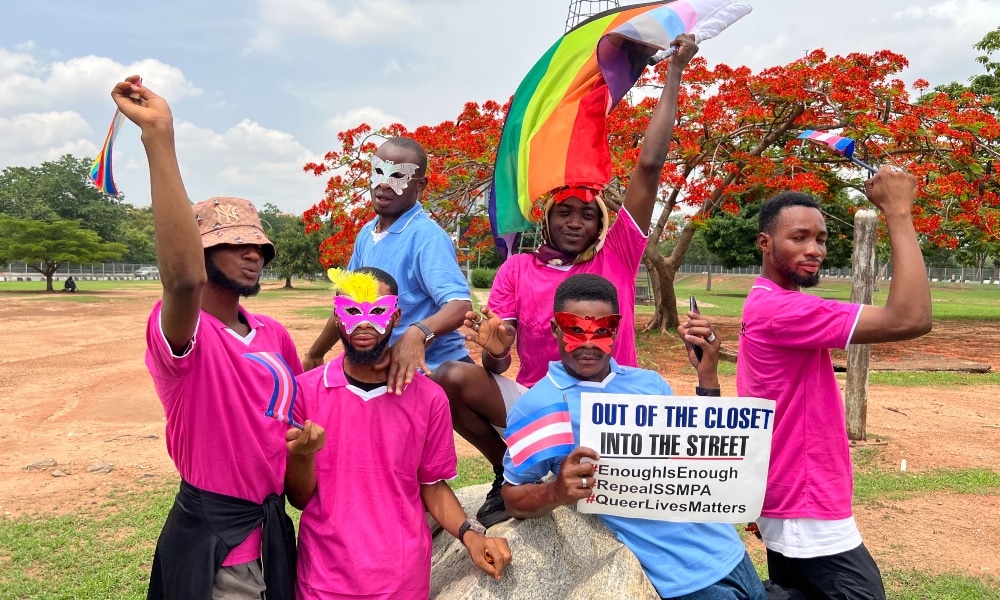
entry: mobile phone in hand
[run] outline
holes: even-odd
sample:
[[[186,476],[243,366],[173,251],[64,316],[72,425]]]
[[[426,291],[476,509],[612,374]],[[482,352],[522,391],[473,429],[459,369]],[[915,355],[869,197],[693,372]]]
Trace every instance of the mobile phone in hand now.
[[[689,312],[693,312],[700,315],[700,312],[695,298],[692,294],[689,298]],[[703,349],[696,345],[692,344],[693,349],[697,360],[699,363],[702,359],[703,355]]]

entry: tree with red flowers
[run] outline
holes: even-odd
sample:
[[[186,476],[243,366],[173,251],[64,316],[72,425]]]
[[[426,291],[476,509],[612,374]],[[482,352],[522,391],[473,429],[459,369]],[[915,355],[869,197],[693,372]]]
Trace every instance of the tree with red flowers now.
[[[650,330],[664,330],[677,325],[676,298],[673,291],[674,276],[701,221],[720,211],[736,213],[741,207],[787,189],[811,192],[826,200],[848,189],[860,190],[865,172],[824,146],[795,138],[805,129],[824,130],[857,139],[857,155],[867,162],[897,164],[916,174],[920,182],[915,218],[918,231],[934,244],[956,248],[961,230],[971,228],[989,238],[1000,235],[998,181],[990,166],[1000,128],[981,98],[969,93],[954,99],[943,93],[927,93],[928,82],[916,81],[917,98],[911,98],[904,83],[895,77],[908,63],[903,56],[887,51],[831,57],[819,49],[789,64],[753,73],[745,67],[732,68],[722,64],[710,69],[704,59],[695,59],[685,73],[674,136],[676,146],[662,174],[664,189],[663,211],[654,227],[644,259],[651,272],[657,299],[656,312],[646,326]],[[683,205],[693,213],[669,255],[660,255],[655,244],[673,211]],[[618,108],[613,119],[631,124],[632,132],[644,130],[650,111],[648,99]],[[620,150],[617,175],[622,179],[630,169],[635,150]],[[662,86],[663,68],[658,68],[640,83],[650,87]]]
[[[374,216],[370,201],[368,158],[387,137],[408,136],[421,143],[428,155],[428,183],[423,203],[432,218],[456,240],[460,250],[459,260],[492,244],[484,197],[492,176],[493,164],[502,128],[505,107],[489,100],[481,105],[469,101],[454,121],[446,121],[434,126],[421,126],[411,131],[399,123],[374,132],[366,123],[337,135],[342,147],[326,154],[322,162],[307,164],[304,169],[318,176],[329,176],[324,199],[303,213],[307,231],[318,231],[326,227],[330,235],[321,243],[321,262],[328,267],[346,265],[352,253],[354,240],[361,227]]]
[[[682,80],[674,144],[662,174],[661,211],[643,258],[650,271],[656,298],[656,313],[646,324],[646,330],[664,331],[679,324],[673,280],[700,223],[721,211],[734,214],[742,207],[784,190],[806,191],[828,200],[854,190],[858,205],[866,204],[860,193],[866,172],[824,146],[795,138],[805,129],[823,130],[857,139],[856,155],[868,162],[898,164],[918,176],[920,193],[914,211],[917,230],[933,244],[957,249],[963,239],[1000,242],[1000,182],[993,168],[1000,128],[988,105],[990,98],[966,92],[954,95],[933,91],[925,80],[913,83],[914,98],[897,74],[908,65],[905,57],[888,51],[832,57],[817,49],[798,60],[754,73],[746,67],[710,66],[702,57],[691,61]],[[489,243],[485,234],[475,244],[466,241],[489,230],[481,198],[489,183],[495,151],[502,127],[503,108],[493,101],[480,106],[469,102],[458,119],[408,132],[401,124],[388,127],[381,135],[411,135],[427,148],[430,159],[427,207],[446,231],[464,230],[463,243],[478,247]],[[330,175],[326,197],[303,216],[310,228],[319,228],[327,216],[331,234],[322,247],[325,264],[345,264],[350,254],[355,233],[370,216],[365,159],[375,148],[370,127],[364,125],[340,134],[342,148],[306,168],[318,175]],[[613,207],[621,198],[666,72],[664,63],[647,72],[634,95],[614,109],[609,119],[614,178],[606,194]],[[682,208],[689,218],[668,255],[659,254],[658,244],[672,214]]]

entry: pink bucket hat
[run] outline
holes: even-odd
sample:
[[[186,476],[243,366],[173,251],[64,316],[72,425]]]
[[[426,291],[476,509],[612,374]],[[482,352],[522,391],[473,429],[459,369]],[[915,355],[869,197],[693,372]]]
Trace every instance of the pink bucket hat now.
[[[206,249],[220,244],[235,245],[259,245],[263,249],[265,265],[271,262],[275,255],[274,245],[265,235],[256,209],[250,201],[235,197],[213,197],[194,205],[193,209],[200,231],[203,245]]]

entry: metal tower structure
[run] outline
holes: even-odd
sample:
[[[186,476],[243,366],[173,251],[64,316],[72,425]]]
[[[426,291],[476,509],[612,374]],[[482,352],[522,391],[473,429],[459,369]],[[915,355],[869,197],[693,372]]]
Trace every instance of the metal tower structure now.
[[[568,14],[566,21],[565,31],[568,31],[577,25],[583,22],[592,16],[613,8],[617,8],[621,5],[618,0],[570,0]]]

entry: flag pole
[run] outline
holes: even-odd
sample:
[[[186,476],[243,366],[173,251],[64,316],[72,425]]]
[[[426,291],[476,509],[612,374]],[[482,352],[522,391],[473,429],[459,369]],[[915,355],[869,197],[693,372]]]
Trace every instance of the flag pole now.
[[[876,173],[876,168],[850,155],[849,159],[854,163],[866,169],[873,175]]]

